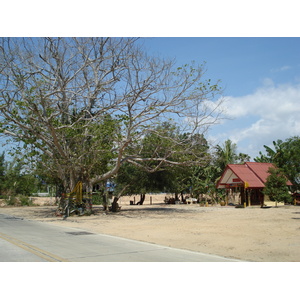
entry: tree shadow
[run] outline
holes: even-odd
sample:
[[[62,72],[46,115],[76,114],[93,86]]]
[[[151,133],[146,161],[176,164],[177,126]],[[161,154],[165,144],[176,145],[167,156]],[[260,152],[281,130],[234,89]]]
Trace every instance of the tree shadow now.
[[[121,211],[127,212],[140,211],[159,212],[164,212],[168,211],[169,212],[176,211],[180,210],[180,209],[169,207],[153,207],[139,206],[138,209],[125,208],[124,210],[122,207]]]
[[[39,207],[39,209],[33,211],[35,217],[40,218],[51,218],[56,217],[57,206],[53,207]]]

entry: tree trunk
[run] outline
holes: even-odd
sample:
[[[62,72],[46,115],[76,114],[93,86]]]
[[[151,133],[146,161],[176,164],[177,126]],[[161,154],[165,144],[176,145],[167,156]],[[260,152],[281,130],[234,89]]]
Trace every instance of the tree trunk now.
[[[114,197],[114,199],[112,203],[112,212],[118,212],[120,209],[120,207],[118,203],[119,198],[118,197]]]
[[[140,194],[140,199],[139,203],[138,201],[136,205],[143,205],[143,204],[145,200],[145,194]]]
[[[181,200],[183,204],[185,202],[184,195],[181,191]]]
[[[103,196],[103,209],[104,211],[108,211],[108,205],[109,207],[108,202],[108,193],[104,193]]]

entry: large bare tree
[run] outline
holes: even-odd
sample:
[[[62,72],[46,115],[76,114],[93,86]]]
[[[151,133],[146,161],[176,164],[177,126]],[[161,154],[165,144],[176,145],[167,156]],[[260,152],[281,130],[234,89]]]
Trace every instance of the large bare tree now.
[[[154,133],[158,125],[165,121],[176,124],[187,137],[205,131],[208,127],[216,122],[220,115],[219,102],[214,100],[215,95],[219,93],[219,86],[204,79],[205,66],[195,64],[176,67],[174,61],[151,57],[144,52],[139,41],[134,38],[1,38],[0,45],[0,117],[1,133],[22,144],[31,157],[38,157],[44,168],[60,179],[66,189],[71,190],[79,179],[89,186],[116,175],[122,163],[129,162],[142,167],[145,162],[156,161],[156,169],[162,164],[201,164],[204,156],[187,155],[190,159],[183,161],[172,160],[175,151],[189,152],[197,140],[179,139],[166,137],[170,142],[168,151],[161,154],[153,153],[147,157],[141,156],[141,141],[149,132]]]

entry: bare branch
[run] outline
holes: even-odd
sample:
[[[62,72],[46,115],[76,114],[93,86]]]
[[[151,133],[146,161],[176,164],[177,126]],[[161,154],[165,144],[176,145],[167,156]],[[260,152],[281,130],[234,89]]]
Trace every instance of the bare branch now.
[[[79,179],[95,183],[116,175],[123,163],[128,162],[142,166],[154,171],[166,165],[193,164],[201,163],[201,158],[193,153],[193,145],[185,141],[186,145],[180,149],[186,156],[186,162],[179,162],[176,157],[176,152],[183,143],[178,137],[189,132],[190,136],[204,131],[221,117],[220,102],[213,102],[214,96],[220,92],[218,86],[202,79],[206,71],[203,65],[188,65],[177,68],[174,62],[148,56],[134,38],[0,38],[0,122],[3,133],[17,140],[31,145],[47,156],[43,156],[45,165],[57,169],[57,176],[66,184],[72,185]],[[159,145],[153,147],[153,152],[145,157],[138,156],[144,151],[143,140],[150,133],[169,142],[170,148],[162,153]],[[166,137],[157,130],[157,126],[164,122],[169,122],[181,128],[177,137]],[[154,166],[147,166],[147,162],[153,162]]]

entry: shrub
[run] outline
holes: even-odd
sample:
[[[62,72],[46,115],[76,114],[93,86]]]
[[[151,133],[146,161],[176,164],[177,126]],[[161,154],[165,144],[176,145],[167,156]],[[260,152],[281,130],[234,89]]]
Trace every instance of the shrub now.
[[[14,196],[5,196],[5,204],[9,206],[17,206],[18,202],[18,199]]]
[[[27,197],[28,196],[19,195],[18,198],[19,196],[20,205],[23,206],[33,206],[34,204],[31,198]]]
[[[92,196],[92,203],[95,205],[103,205],[104,201],[103,200],[104,197],[103,193],[99,192],[98,193],[94,193]]]
[[[268,196],[271,201],[275,201],[277,206],[277,202],[281,202],[288,203],[292,202],[292,198],[289,194],[289,192],[286,182],[287,184],[287,179],[280,169],[270,168],[268,171],[269,175],[265,184],[265,188],[263,193]]]

